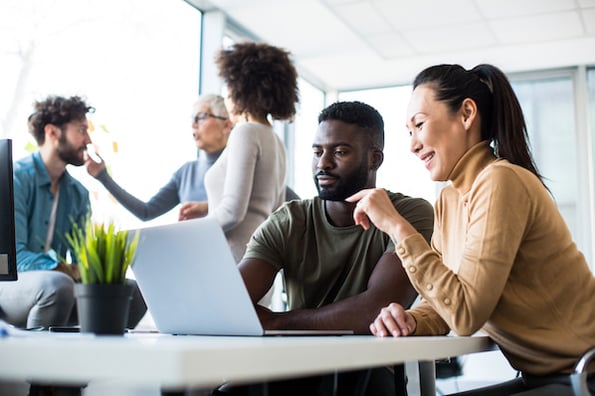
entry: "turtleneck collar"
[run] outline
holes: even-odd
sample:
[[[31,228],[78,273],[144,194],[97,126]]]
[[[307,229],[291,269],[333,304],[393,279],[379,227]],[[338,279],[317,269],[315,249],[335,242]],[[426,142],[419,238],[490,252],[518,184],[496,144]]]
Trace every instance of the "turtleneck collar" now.
[[[497,160],[497,157],[494,155],[493,150],[489,145],[489,141],[481,141],[469,149],[460,159],[453,169],[448,179],[452,182],[453,187],[463,194],[469,191],[476,178],[483,169],[491,163]]]
[[[214,152],[209,152],[211,153],[201,150],[199,150],[197,154],[198,158],[204,158],[204,159],[207,163],[212,164],[219,158],[224,149],[219,150]]]

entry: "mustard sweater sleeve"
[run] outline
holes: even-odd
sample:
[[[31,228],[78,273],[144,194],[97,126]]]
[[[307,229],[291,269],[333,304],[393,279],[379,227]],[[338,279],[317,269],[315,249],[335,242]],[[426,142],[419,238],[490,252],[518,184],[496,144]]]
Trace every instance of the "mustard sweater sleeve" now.
[[[396,250],[412,283],[426,302],[457,335],[471,335],[481,328],[491,316],[501,296],[507,281],[532,210],[529,195],[521,181],[510,168],[493,167],[476,178],[469,192],[462,194],[451,188],[442,195],[437,205],[436,218],[437,223],[435,238],[440,238],[441,254],[435,251],[418,235],[414,235],[400,242]],[[445,329],[436,316],[429,313],[429,308],[423,306],[412,312],[418,323],[417,333],[442,334]]]

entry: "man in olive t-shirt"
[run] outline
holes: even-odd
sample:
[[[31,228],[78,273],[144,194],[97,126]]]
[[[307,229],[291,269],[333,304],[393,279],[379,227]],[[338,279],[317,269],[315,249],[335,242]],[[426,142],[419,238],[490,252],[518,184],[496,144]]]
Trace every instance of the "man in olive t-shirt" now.
[[[417,296],[402,267],[389,237],[374,227],[366,231],[354,224],[353,215],[355,205],[343,200],[362,189],[375,187],[377,170],[383,161],[384,127],[381,115],[371,106],[358,102],[338,102],[324,109],[319,116],[319,126],[313,142],[312,172],[319,196],[312,199],[298,200],[287,203],[269,217],[254,233],[239,267],[264,329],[350,329],[359,334],[369,334],[369,326],[381,308],[394,301],[409,307]],[[396,208],[429,242],[433,228],[433,208],[427,201],[394,193],[389,194]],[[333,381],[325,376],[269,383],[268,395],[327,394]],[[288,299],[288,312],[274,312],[256,304],[271,286],[277,273],[282,268]],[[386,369],[371,370],[366,394],[396,394],[392,376],[383,375],[381,371],[388,373]],[[358,375],[346,375],[338,382],[339,394],[348,394],[359,381]],[[216,394],[243,394],[239,388],[227,389],[223,387]]]

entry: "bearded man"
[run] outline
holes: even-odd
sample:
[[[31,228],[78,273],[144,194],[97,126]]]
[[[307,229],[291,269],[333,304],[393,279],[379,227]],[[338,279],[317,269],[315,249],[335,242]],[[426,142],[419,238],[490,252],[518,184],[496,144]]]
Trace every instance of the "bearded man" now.
[[[387,235],[375,228],[366,231],[354,224],[353,213],[356,204],[345,202],[346,198],[362,189],[375,187],[377,170],[383,162],[384,132],[383,119],[375,108],[360,102],[337,102],[324,109],[319,116],[319,124],[313,143],[312,171],[319,197],[288,202],[268,218],[253,234],[239,268],[264,329],[351,329],[357,334],[370,334],[369,326],[386,302],[398,301],[409,307],[417,296],[394,250],[394,244]],[[400,394],[392,375],[385,367],[371,370],[339,374],[338,381],[330,376],[324,376],[268,383],[268,395],[299,395],[351,394],[363,384],[370,395],[391,395]],[[429,242],[433,228],[433,208],[428,202],[420,198],[413,198],[397,193],[388,193],[394,205]],[[287,295],[288,311],[274,312],[256,304],[271,286],[276,274],[282,269]],[[214,394],[248,394],[246,387],[224,387],[218,389]],[[332,393],[333,387],[338,387],[338,393]]]
[[[28,118],[29,131],[38,143],[39,150],[16,162],[14,166],[15,222],[18,280],[0,285],[0,318],[18,327],[47,329],[51,326],[75,325],[77,321],[74,292],[74,283],[81,280],[77,264],[64,262],[69,248],[65,235],[70,233],[75,222],[80,228],[91,210],[88,190],[67,171],[67,165],[80,166],[85,163],[87,145],[91,143],[88,131],[88,121],[86,115],[95,110],[79,97],[50,96],[34,104],[34,111]],[[128,327],[135,327],[146,311],[146,305],[136,287],[131,304]]]

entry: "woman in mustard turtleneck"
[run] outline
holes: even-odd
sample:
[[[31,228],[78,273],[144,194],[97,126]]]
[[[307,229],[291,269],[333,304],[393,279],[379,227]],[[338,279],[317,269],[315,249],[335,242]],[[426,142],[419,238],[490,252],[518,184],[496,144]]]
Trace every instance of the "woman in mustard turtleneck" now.
[[[524,119],[520,105],[504,72],[491,65],[479,65],[469,71],[458,65],[439,65],[425,69],[416,77],[407,115],[407,124],[411,137],[411,151],[424,162],[432,180],[451,182],[441,192],[435,207],[435,227],[431,245],[395,210],[382,189],[363,190],[347,200],[358,203],[354,216],[357,223],[367,228],[371,222],[390,235],[409,278],[423,299],[417,307],[407,310],[395,303],[384,308],[369,328],[376,336],[443,335],[452,330],[459,335],[470,335],[481,329],[496,342],[512,366],[522,373],[522,377],[500,386],[499,394],[514,394],[545,383],[565,383],[581,355],[595,344],[595,281],[583,255],[578,249],[531,156]],[[595,388],[595,378],[590,376],[590,386]]]

